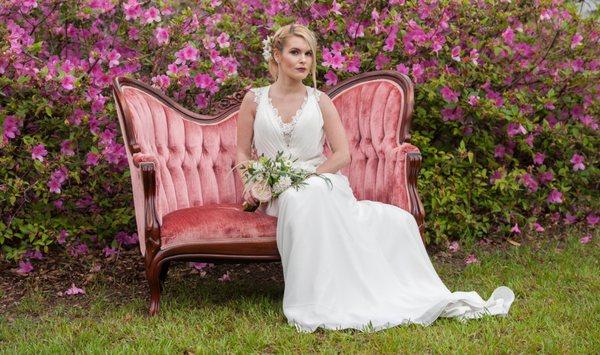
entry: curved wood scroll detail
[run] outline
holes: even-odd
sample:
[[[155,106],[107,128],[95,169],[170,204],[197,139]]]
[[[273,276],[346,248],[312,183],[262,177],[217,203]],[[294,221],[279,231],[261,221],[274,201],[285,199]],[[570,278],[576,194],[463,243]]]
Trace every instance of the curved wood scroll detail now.
[[[425,227],[424,223],[425,213],[423,206],[418,194],[417,183],[417,179],[421,166],[421,162],[422,158],[420,153],[416,152],[409,152],[407,155],[407,170],[408,168],[407,177],[407,187],[409,195],[409,202],[410,210],[409,212],[415,216],[421,235],[423,241],[425,244]]]

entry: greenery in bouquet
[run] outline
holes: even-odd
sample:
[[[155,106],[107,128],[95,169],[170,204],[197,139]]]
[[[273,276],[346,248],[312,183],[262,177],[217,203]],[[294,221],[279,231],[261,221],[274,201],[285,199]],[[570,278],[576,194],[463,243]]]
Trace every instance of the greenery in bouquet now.
[[[280,150],[276,155],[274,159],[262,155],[256,160],[251,160],[239,164],[244,185],[244,196],[248,190],[250,195],[260,202],[257,204],[251,204],[244,201],[244,211],[253,211],[257,209],[260,204],[275,199],[288,188],[293,188],[297,190],[302,186],[307,184],[305,180],[309,177],[314,175],[323,178],[332,189],[332,184],[329,178],[321,174],[313,173],[294,164],[297,160],[284,155]]]

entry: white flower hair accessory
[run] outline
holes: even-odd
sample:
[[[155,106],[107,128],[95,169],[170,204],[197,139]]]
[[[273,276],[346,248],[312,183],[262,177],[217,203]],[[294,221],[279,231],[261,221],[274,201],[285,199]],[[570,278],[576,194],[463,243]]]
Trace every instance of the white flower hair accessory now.
[[[272,37],[268,36],[267,37],[267,38],[262,41],[263,45],[263,55],[264,59],[268,62],[271,57],[271,43]]]

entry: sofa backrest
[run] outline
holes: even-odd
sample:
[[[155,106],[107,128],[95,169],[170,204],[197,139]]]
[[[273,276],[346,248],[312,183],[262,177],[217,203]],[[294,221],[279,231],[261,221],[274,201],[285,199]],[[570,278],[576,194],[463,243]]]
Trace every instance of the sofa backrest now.
[[[133,165],[133,154],[138,153],[153,155],[157,158],[157,194],[155,203],[160,224],[164,215],[181,208],[218,203],[241,203],[243,186],[238,174],[233,168],[236,160],[236,125],[239,106],[244,93],[237,93],[235,97],[220,103],[221,111],[215,116],[200,115],[188,110],[150,86],[129,78],[115,78],[113,85],[113,91],[130,166],[137,225],[142,253],[146,250],[143,245],[143,192],[139,169]],[[340,114],[349,140],[352,163],[341,171],[349,178],[351,186],[357,198],[380,200],[386,187],[378,182],[385,169],[386,160],[385,153],[410,137],[409,131],[413,95],[410,79],[392,70],[360,74],[341,83],[327,91]],[[326,141],[325,154],[330,156],[331,152]]]
[[[386,199],[389,198],[388,187],[382,174],[392,172],[388,165],[393,163],[395,158],[386,154],[401,143],[410,140],[410,119],[412,114],[413,100],[413,87],[409,79],[397,72],[371,72],[356,76],[342,83],[328,92],[342,120],[349,144],[351,156],[351,163],[340,171],[347,176],[355,196],[360,200],[365,199],[389,203]],[[331,151],[327,142],[325,148],[325,154],[329,156]]]

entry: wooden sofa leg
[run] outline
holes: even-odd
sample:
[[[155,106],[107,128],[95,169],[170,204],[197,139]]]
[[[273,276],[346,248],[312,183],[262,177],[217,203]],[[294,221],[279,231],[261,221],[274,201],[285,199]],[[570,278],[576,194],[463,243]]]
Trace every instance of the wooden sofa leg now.
[[[168,272],[168,270],[170,266],[170,262],[168,261],[164,263],[160,269],[159,277],[160,285],[160,289],[161,293],[163,291],[164,283],[166,279]]]
[[[150,290],[150,304],[149,315],[152,316],[156,315],[158,313],[159,307],[161,289],[160,280],[160,270],[161,266],[157,263],[152,263],[149,267],[146,272],[148,282]]]

